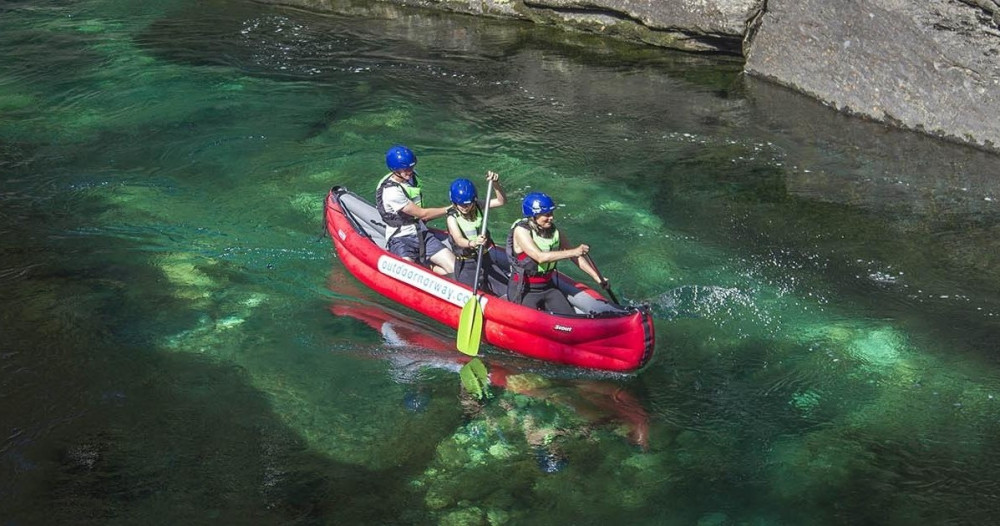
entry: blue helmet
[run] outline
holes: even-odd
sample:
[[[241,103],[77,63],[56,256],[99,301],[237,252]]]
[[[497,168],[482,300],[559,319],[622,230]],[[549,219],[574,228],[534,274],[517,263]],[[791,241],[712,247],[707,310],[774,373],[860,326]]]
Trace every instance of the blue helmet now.
[[[554,202],[547,194],[539,192],[531,192],[525,196],[522,202],[522,212],[525,217],[532,217],[536,215],[553,212],[556,207]]]
[[[477,197],[477,191],[475,185],[468,179],[460,178],[453,181],[450,187],[450,198],[451,202],[457,205],[469,205],[476,201]]]
[[[386,166],[392,171],[396,171],[414,167],[417,162],[416,156],[410,149],[405,146],[399,145],[395,145],[386,152]]]

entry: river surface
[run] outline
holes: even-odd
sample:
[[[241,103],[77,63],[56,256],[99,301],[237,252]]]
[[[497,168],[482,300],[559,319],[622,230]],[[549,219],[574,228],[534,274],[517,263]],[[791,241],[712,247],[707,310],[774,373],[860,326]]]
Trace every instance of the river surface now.
[[[843,116],[794,93],[741,76],[739,61],[636,47],[529,25],[380,7],[367,14],[327,16],[228,1],[0,0],[0,524],[569,524],[728,525],[989,524],[1000,515],[1000,360],[1000,160],[996,156]],[[513,203],[489,216],[499,230],[518,216],[520,198],[532,189],[550,193],[560,205],[556,219],[572,241],[591,243],[594,259],[622,301],[651,305],[658,343],[649,366],[633,374],[602,374],[534,362],[485,346],[481,358],[496,380],[485,403],[462,393],[453,331],[374,295],[345,271],[323,229],[322,202],[332,184],[372,195],[388,147],[397,142],[415,149],[429,203],[443,205],[451,179],[499,171]]]

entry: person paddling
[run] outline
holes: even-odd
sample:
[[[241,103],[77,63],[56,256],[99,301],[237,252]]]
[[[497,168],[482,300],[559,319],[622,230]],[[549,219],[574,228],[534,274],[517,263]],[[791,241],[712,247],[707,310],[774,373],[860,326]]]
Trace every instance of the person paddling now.
[[[448,213],[447,226],[456,260],[454,277],[458,281],[473,288],[477,263],[478,247],[483,246],[484,250],[481,266],[479,290],[487,291],[496,294],[502,294],[508,276],[502,271],[510,266],[505,251],[496,246],[488,232],[483,232],[484,204],[478,198],[476,187],[469,179],[459,178],[452,182],[450,189],[450,197],[453,207]],[[506,204],[506,197],[497,173],[489,170],[486,175],[487,185],[491,183],[496,195],[489,200],[488,207],[492,209]]]
[[[512,273],[508,290],[508,299],[512,302],[558,314],[573,314],[574,310],[553,279],[558,261],[570,259],[600,285],[607,288],[608,282],[602,277],[585,256],[591,248],[585,243],[572,248],[568,240],[555,225],[553,216],[556,205],[546,193],[532,192],[525,196],[522,202],[523,218],[512,224],[507,241],[507,254],[510,260]]]
[[[418,161],[416,155],[407,146],[395,145],[386,152],[386,164],[390,172],[379,181],[376,188],[376,207],[386,227],[385,236],[388,251],[407,260],[430,266],[435,273],[443,275],[454,273],[455,257],[435,234],[428,231],[424,222],[447,215],[449,207],[423,208],[421,190],[414,167]]]

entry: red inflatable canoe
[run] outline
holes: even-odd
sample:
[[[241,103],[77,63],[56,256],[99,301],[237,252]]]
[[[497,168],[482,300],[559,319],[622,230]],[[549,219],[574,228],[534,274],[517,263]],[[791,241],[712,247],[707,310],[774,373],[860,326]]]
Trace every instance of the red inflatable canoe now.
[[[557,282],[576,310],[577,315],[556,315],[509,302],[501,296],[481,295],[484,341],[494,346],[537,359],[591,369],[629,371],[642,367],[650,359],[654,346],[654,331],[652,319],[646,306],[620,306],[610,303],[595,291],[559,272]],[[341,187],[333,187],[325,202],[326,226],[341,260],[350,273],[366,285],[390,300],[417,311],[453,328],[458,328],[461,309],[472,295],[471,288],[435,273],[424,267],[394,256],[384,249],[384,225],[374,206],[359,196]]]

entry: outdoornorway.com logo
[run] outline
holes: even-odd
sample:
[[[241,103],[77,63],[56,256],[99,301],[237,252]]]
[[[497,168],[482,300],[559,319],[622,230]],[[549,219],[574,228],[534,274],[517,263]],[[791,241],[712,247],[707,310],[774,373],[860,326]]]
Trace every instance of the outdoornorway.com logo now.
[[[387,256],[380,256],[377,267],[380,272],[396,280],[410,285],[460,307],[464,306],[471,297],[470,291],[447,281],[430,272]]]

